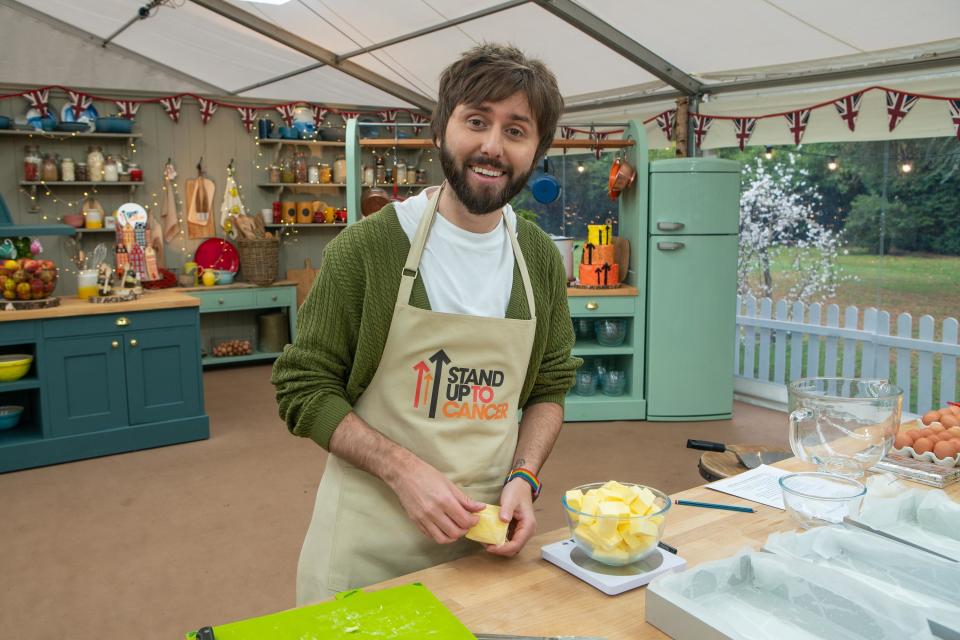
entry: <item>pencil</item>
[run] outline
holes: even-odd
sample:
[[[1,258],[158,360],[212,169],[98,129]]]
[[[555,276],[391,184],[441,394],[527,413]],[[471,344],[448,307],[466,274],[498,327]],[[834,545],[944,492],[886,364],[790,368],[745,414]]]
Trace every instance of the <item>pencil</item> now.
[[[674,501],[679,505],[694,506],[698,507],[718,509],[742,512],[755,513],[754,509],[750,507],[746,507],[722,504],[682,500],[678,500]]]

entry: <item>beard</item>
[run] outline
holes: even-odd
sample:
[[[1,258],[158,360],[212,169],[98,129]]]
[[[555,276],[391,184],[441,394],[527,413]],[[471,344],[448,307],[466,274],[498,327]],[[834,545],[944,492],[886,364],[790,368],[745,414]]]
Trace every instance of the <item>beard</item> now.
[[[457,163],[444,142],[441,142],[439,154],[443,171],[447,181],[459,200],[470,213],[478,215],[497,212],[523,189],[533,171],[533,167],[522,174],[514,177],[514,168],[498,161],[480,156],[471,157],[461,164]],[[480,164],[494,168],[503,172],[508,180],[503,187],[486,186],[472,187],[468,182],[467,172],[472,171],[467,167],[472,164]]]

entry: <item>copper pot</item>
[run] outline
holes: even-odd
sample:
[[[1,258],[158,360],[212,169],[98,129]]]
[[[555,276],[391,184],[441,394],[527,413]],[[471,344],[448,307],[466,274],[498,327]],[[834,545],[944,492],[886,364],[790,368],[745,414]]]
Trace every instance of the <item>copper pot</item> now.
[[[384,189],[375,187],[369,189],[362,199],[361,204],[361,213],[365,217],[375,213],[391,202],[389,195]]]
[[[620,193],[631,185],[636,178],[636,170],[628,163],[618,156],[612,164],[609,176],[609,195],[611,200],[616,200]]]

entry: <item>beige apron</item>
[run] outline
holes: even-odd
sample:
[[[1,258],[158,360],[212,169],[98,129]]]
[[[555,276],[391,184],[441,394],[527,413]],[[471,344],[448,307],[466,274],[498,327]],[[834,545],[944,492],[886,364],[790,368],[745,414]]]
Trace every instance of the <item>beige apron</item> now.
[[[409,300],[442,187],[431,198],[408,253],[382,358],[371,382],[353,409],[368,424],[440,471],[474,500],[498,504],[505,475],[510,470],[518,436],[518,402],[534,340],[536,311],[528,271],[512,228],[504,216],[504,228],[512,245],[531,314],[530,320],[473,316],[435,312],[410,306]],[[452,544],[438,544],[419,532],[390,488],[378,478],[330,454],[319,486],[314,512],[300,556],[297,580],[297,606],[325,599],[338,592],[368,585],[442,563],[479,549],[477,542],[462,539]]]

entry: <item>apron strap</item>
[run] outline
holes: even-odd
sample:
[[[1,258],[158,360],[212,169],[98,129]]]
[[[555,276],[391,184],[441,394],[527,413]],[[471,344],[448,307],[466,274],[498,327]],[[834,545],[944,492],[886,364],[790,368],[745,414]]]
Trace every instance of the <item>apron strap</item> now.
[[[401,279],[396,302],[396,306],[409,304],[413,286],[417,276],[420,262],[429,234],[440,197],[446,185],[445,181],[429,199],[428,205],[415,233],[404,267],[401,273]],[[513,228],[505,215],[501,213],[504,221],[504,227],[511,244],[513,252],[519,268],[522,281],[530,312],[531,320],[536,318],[535,303],[528,270]]]

